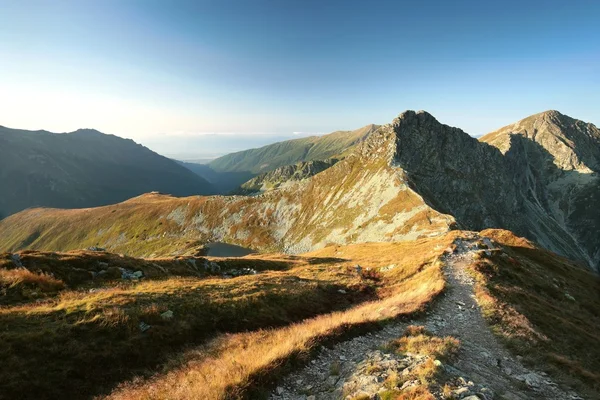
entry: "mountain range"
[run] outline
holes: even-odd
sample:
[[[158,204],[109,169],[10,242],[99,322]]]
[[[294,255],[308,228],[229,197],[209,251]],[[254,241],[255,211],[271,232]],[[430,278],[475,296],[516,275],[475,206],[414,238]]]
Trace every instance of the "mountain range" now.
[[[460,129],[443,125],[427,112],[405,111],[387,125],[379,127],[372,125],[353,132],[351,139],[331,150],[315,152],[299,150],[287,142],[217,160],[210,167],[255,173],[268,168],[277,169],[282,164],[338,155],[341,161],[305,179],[287,181],[278,189],[252,196],[174,197],[156,194],[144,195],[116,205],[88,210],[31,209],[0,222],[0,249],[13,251],[18,249],[67,250],[97,245],[118,252],[139,256],[150,256],[194,253],[204,242],[221,241],[261,250],[275,250],[295,253],[318,249],[328,245],[380,241],[400,241],[438,235],[453,229],[481,230],[487,228],[504,228],[531,239],[549,249],[597,269],[600,261],[600,240],[595,234],[600,226],[600,220],[594,206],[600,196],[598,177],[600,131],[593,125],[550,111],[534,115],[476,140]],[[274,154],[288,154],[292,148],[295,155],[278,159]],[[269,149],[274,151],[270,157],[262,155]]]
[[[215,191],[207,181],[172,161],[130,140],[88,129],[81,129],[74,132],[58,134],[45,131],[31,131],[12,129],[0,126],[0,184],[4,189],[0,198],[0,218],[30,207],[49,207],[72,208],[89,207],[112,204],[152,190],[182,196],[194,194],[209,194]]]

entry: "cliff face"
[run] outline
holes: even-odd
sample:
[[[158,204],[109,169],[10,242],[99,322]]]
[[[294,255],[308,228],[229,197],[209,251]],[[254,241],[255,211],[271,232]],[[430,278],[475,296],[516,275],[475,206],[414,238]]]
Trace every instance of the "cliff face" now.
[[[596,233],[600,227],[600,215],[595,208],[600,202],[600,130],[594,125],[565,116],[556,111],[548,111],[527,118],[485,136],[481,140],[495,146],[503,153],[515,181],[530,205],[542,214],[564,234],[563,241],[573,241],[581,254],[581,258],[598,270],[600,263],[600,239]],[[563,252],[568,255],[576,254]]]

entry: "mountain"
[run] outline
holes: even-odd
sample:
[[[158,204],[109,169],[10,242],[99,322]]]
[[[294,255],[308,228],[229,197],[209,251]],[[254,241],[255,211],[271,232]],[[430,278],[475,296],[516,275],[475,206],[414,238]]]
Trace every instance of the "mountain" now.
[[[281,250],[294,253],[317,249],[332,244],[409,240],[443,233],[456,228],[480,231],[487,228],[504,228],[533,240],[551,250],[597,269],[599,263],[595,233],[598,229],[598,217],[593,208],[598,191],[594,150],[576,150],[581,146],[593,147],[597,140],[597,130],[593,125],[562,117],[568,124],[533,122],[539,140],[547,135],[564,138],[572,152],[556,146],[548,149],[524,135],[508,133],[490,135],[499,142],[503,135],[511,139],[511,148],[503,153],[499,148],[486,142],[490,136],[477,140],[461,130],[441,124],[427,112],[406,111],[390,123],[373,132],[340,162],[308,179],[288,182],[283,187],[255,196],[191,198],[145,195],[114,206],[85,211],[30,210],[0,222],[0,249],[13,250],[25,248],[67,250],[95,245],[134,255],[165,254],[183,254],[193,252],[198,243],[223,241],[259,250]],[[534,121],[547,120],[547,113],[530,117]],[[580,169],[564,169],[571,165]]]
[[[6,216],[29,207],[49,207],[70,208],[89,207],[115,203],[149,191],[159,191],[176,195],[208,194],[214,191],[208,182],[173,162],[130,140],[88,129],[83,129],[69,133],[57,134],[45,131],[28,131],[0,127],[0,184],[4,189],[0,198],[0,216]]]
[[[333,158],[325,160],[305,161],[290,165],[279,167],[274,170],[259,175],[243,184],[237,192],[237,194],[250,194],[275,189],[288,182],[306,179],[329,168],[340,160]]]
[[[357,145],[363,141],[372,133],[380,127],[377,125],[371,124],[353,131],[338,131],[322,136],[314,136],[280,142],[254,149],[247,150],[229,154],[216,159],[205,165],[186,162],[180,163],[210,182],[218,188],[220,193],[227,194],[245,182],[262,173],[268,172],[280,167],[306,161],[325,160],[335,156],[342,156],[347,154]]]
[[[229,154],[214,160],[208,164],[212,169],[218,172],[246,171],[256,174],[262,173],[286,165],[290,165],[301,161],[324,160],[342,154],[366,139],[372,133],[380,127],[377,125],[371,124],[353,131],[339,131],[321,136],[316,136],[280,142],[262,147]]]
[[[512,167],[513,175],[528,201],[548,216],[551,221],[560,226],[559,232],[567,237],[565,241],[575,242],[589,263],[596,266],[600,264],[600,237],[592,232],[600,230],[600,215],[595,206],[600,203],[600,129],[592,124],[577,120],[553,110],[531,116],[485,136],[479,139],[498,148]]]

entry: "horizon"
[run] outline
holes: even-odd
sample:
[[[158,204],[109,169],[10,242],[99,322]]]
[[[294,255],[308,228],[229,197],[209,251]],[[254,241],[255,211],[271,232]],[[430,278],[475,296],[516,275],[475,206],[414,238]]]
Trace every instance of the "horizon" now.
[[[0,54],[6,61],[0,64],[0,84],[3,88],[1,124],[19,129],[67,132],[86,127],[134,140],[164,155],[183,154],[204,158],[262,146],[278,141],[342,130],[353,130],[371,123],[386,124],[404,109],[425,109],[443,123],[460,128],[475,138],[535,113],[551,109],[597,125],[600,117],[600,47],[600,31],[594,26],[600,7],[597,2],[535,2],[526,8],[514,0],[495,5],[470,1],[418,3],[382,1],[374,5],[361,2],[277,2],[261,1],[196,2],[178,1],[176,5],[133,0],[96,3],[65,1],[54,4],[37,1],[27,3],[0,0],[6,22],[0,29]]]

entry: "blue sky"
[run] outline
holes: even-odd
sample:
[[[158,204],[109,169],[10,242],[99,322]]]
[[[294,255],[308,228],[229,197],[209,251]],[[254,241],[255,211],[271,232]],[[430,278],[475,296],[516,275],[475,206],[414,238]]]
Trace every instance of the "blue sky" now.
[[[162,153],[190,156],[225,152],[303,134],[358,128],[369,123],[385,123],[405,109],[426,109],[444,123],[457,126],[474,135],[482,134],[537,112],[552,109],[600,125],[600,1],[342,1],[222,0],[218,1],[86,0],[70,1],[0,0],[0,126],[68,132],[85,126],[134,139]]]

